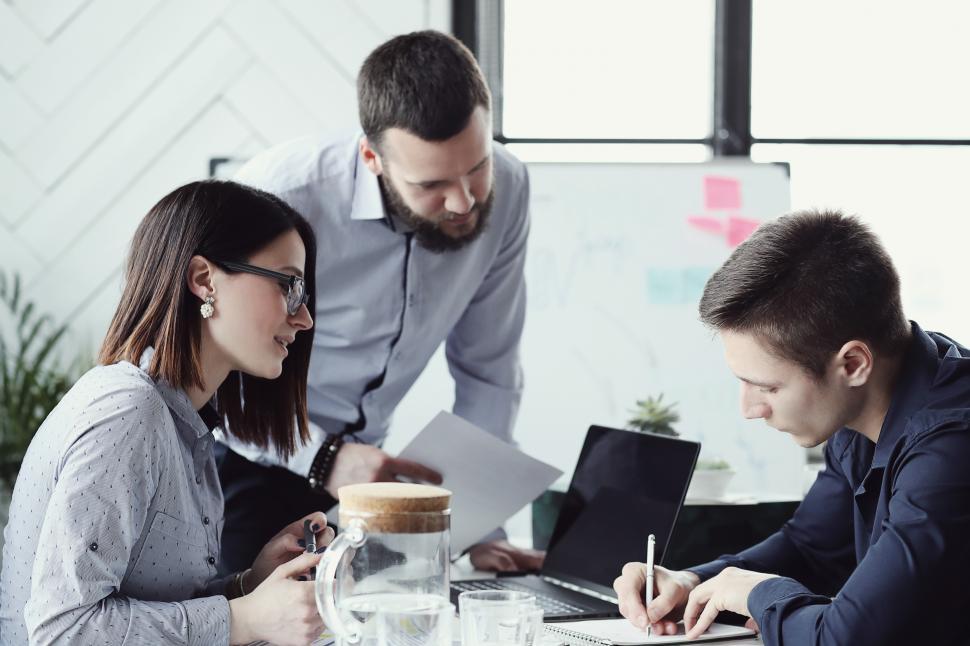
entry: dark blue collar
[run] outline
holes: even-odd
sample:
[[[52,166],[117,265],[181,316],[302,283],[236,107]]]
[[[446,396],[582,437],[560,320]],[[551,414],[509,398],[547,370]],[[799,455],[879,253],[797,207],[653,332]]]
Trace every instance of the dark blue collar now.
[[[889,458],[913,414],[925,406],[929,392],[936,380],[940,362],[940,350],[936,340],[912,321],[912,339],[903,361],[893,393],[890,405],[883,423],[873,457],[871,468],[884,468],[888,463]]]

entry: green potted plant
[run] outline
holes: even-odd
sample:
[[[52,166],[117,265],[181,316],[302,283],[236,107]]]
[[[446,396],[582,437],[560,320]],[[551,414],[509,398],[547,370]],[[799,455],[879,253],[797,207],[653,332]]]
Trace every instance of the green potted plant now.
[[[680,435],[672,426],[680,420],[679,413],[675,411],[676,404],[663,404],[663,393],[656,397],[650,396],[636,402],[636,406],[631,412],[633,416],[627,421],[627,429],[675,437]]]
[[[679,438],[679,434],[673,427],[680,419],[675,403],[663,404],[663,393],[655,397],[649,396],[642,400],[638,400],[626,427],[641,432],[647,432]],[[722,459],[698,459],[688,490],[687,497],[692,499],[719,500],[724,498],[728,484],[734,473],[728,462]]]
[[[662,394],[638,400],[626,424],[627,429],[639,432],[651,433],[673,437],[680,437],[674,426],[681,419],[676,409],[676,403],[665,403]],[[699,459],[695,468],[688,491],[687,496],[692,499],[715,500],[723,499],[727,485],[734,473],[726,461],[719,459]],[[565,496],[565,491],[555,486],[539,496],[532,504],[532,528],[533,546],[537,549],[545,549],[554,527]]]
[[[19,275],[9,277],[0,270],[0,529],[6,524],[10,496],[25,453],[34,434],[49,413],[72,385],[86,365],[79,359],[66,368],[62,368],[56,352],[65,335],[67,325],[56,325],[50,315],[38,312],[35,304],[24,298]]]
[[[566,494],[565,487],[569,483],[561,481],[556,483],[532,502],[531,508],[532,516],[532,540],[534,549],[546,549],[553,531]],[[632,412],[633,416],[627,423],[627,428],[641,432],[648,432],[676,437],[677,433],[672,427],[679,419],[679,415],[674,409],[674,405],[664,405],[662,394],[656,398],[650,397],[637,401],[637,408]]]

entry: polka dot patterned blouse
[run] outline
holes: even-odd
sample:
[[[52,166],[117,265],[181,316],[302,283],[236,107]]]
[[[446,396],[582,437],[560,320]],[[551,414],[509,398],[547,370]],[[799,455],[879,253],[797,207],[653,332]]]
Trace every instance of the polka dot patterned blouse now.
[[[0,589],[0,632],[3,644],[50,643],[93,644],[229,644],[229,605],[223,593],[227,579],[215,579],[223,516],[223,501],[212,450],[213,435],[184,392],[153,381],[140,367],[125,362],[93,368],[81,378],[46,419],[30,445],[16,483],[6,533]],[[147,367],[149,350],[140,363]]]

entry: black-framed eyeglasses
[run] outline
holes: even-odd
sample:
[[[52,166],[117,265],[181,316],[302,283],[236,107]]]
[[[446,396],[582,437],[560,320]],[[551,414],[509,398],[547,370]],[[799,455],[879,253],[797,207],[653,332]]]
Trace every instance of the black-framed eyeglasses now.
[[[300,307],[308,302],[308,295],[305,288],[305,282],[303,278],[293,275],[283,273],[244,263],[217,261],[217,265],[229,271],[245,272],[274,279],[281,284],[286,286],[288,290],[286,299],[288,315],[293,316],[299,311]]]

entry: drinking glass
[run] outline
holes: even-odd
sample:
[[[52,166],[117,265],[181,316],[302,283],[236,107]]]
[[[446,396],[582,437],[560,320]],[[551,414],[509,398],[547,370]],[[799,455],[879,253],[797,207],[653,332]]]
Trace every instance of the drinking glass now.
[[[543,631],[543,611],[536,603],[535,595],[523,592],[500,590],[479,590],[460,593],[459,598],[459,611],[463,646],[534,646]]]

